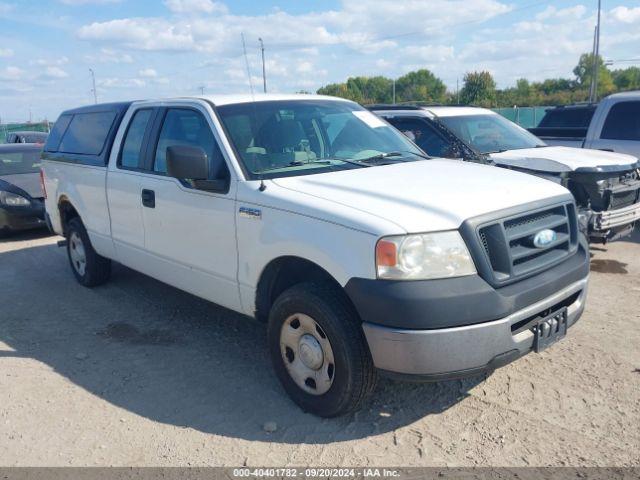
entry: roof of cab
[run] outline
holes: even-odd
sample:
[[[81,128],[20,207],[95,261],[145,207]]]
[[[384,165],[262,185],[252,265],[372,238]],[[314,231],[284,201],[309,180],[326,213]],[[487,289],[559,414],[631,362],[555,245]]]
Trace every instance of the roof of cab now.
[[[93,105],[89,105],[67,110],[62,113],[63,114],[94,113],[108,111],[116,111],[121,112],[129,108],[129,107],[133,102],[129,101],[127,102],[101,103]]]
[[[387,111],[396,113],[400,111],[410,113],[414,115],[418,112],[422,112],[426,116],[450,117],[457,116],[480,115],[497,115],[496,113],[488,109],[477,107],[460,106],[420,105],[404,105],[399,104],[395,105],[371,105],[366,107],[377,112]]]
[[[192,96],[144,100],[136,103],[151,103],[172,101],[181,100],[202,100],[207,101],[216,106],[257,102],[275,101],[318,100],[340,101],[345,102],[352,102],[349,100],[337,97],[308,94],[271,94],[257,93],[253,95],[249,94],[208,95],[200,96]]]

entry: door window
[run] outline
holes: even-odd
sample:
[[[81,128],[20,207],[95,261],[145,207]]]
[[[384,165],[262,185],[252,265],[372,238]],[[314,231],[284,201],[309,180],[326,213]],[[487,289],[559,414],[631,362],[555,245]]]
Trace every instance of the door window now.
[[[172,146],[190,146],[202,148],[207,155],[210,165],[210,179],[223,179],[229,173],[221,151],[211,129],[204,116],[195,110],[188,109],[172,108],[167,111],[159,137],[156,149],[154,164],[154,171],[163,174],[167,173],[166,160],[167,149]]]
[[[428,125],[426,120],[389,118],[388,121],[415,143],[425,152],[429,155],[435,157],[446,157],[450,156],[452,151],[450,143]]]
[[[616,104],[611,108],[604,125],[601,136],[602,139],[619,140],[625,140],[640,141],[640,102],[621,102]]]
[[[141,151],[145,134],[153,111],[149,109],[143,109],[136,112],[128,128],[125,140],[123,144],[120,162],[120,166],[126,168],[141,168]]]

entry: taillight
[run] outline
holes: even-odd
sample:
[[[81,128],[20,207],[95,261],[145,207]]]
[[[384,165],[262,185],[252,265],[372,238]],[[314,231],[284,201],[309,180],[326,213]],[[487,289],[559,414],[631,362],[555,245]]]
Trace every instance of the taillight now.
[[[40,182],[42,191],[45,199],[47,198],[47,194],[45,184],[44,176],[44,172],[42,168],[40,170]]]

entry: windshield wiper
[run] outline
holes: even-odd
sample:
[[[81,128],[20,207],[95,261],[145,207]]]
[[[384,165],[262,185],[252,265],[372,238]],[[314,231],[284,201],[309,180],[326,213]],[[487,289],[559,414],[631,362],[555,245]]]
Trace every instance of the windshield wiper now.
[[[395,157],[402,157],[404,153],[397,151],[392,152],[382,153],[360,159],[356,159],[355,162],[360,163],[365,163]]]

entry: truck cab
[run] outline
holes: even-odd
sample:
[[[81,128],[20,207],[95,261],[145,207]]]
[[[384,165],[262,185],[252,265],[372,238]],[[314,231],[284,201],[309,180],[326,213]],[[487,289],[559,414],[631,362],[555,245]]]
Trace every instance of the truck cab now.
[[[564,337],[583,313],[588,286],[588,245],[579,230],[575,200],[564,187],[529,175],[446,159],[431,159],[386,122],[353,102],[329,97],[297,95],[239,95],[154,100],[90,106],[63,112],[44,147],[43,172],[48,222],[56,233],[64,235],[71,271],[80,284],[94,289],[108,280],[113,260],[195,295],[267,323],[267,341],[274,370],[288,394],[303,409],[326,418],[357,410],[372,393],[379,375],[431,381],[489,372],[526,354],[541,351]]]

